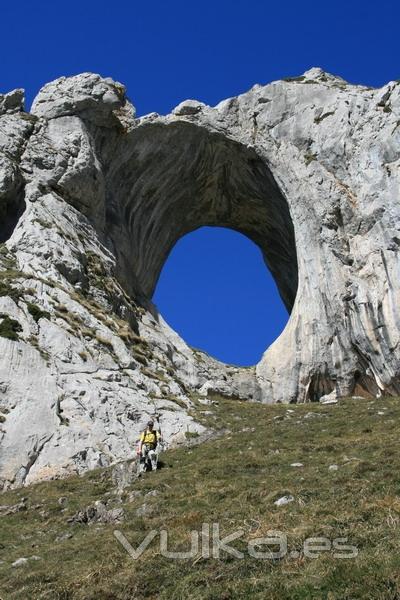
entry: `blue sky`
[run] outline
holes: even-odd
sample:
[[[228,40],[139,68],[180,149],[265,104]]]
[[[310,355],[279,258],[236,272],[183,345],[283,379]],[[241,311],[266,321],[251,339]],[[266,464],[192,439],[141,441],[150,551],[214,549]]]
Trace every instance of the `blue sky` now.
[[[255,244],[243,235],[228,229],[216,227],[203,227],[181,238],[175,246],[161,274],[154,300],[167,320],[190,345],[207,351],[221,360],[235,364],[251,365],[258,361],[269,343],[281,333],[288,319],[288,314],[279,296],[273,279],[266,267],[259,249]]]
[[[64,2],[53,0],[21,1],[2,3],[0,28],[0,92],[23,86],[26,90],[27,107],[43,84],[60,76],[90,71],[113,77],[127,86],[129,95],[140,115],[153,111],[167,113],[184,98],[195,98],[212,105],[222,99],[245,91],[256,83],[264,83],[287,76],[300,74],[312,66],[319,66],[350,81],[375,86],[400,78],[399,41],[400,2],[396,1],[338,0],[334,2],[257,0],[149,1],[123,0],[119,2],[85,0]],[[166,319],[193,345],[204,349],[223,360],[239,364],[254,364],[280,331],[287,316],[257,249],[237,233],[205,229],[191,234],[176,245],[162,274],[155,299]],[[190,269],[186,263],[189,254],[191,258]],[[204,286],[206,279],[213,285]]]

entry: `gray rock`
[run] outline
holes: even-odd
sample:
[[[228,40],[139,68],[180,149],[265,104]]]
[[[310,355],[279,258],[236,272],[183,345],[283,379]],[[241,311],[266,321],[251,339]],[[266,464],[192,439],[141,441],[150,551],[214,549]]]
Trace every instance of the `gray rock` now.
[[[152,506],[145,503],[143,503],[135,512],[135,513],[137,517],[142,517],[150,515],[153,511],[154,510]]]
[[[310,411],[306,413],[303,418],[306,420],[311,419],[320,418],[325,416],[325,415],[311,411]]]
[[[20,502],[14,505],[6,505],[0,506],[0,517],[5,516],[27,510],[27,503],[26,505],[27,499],[23,498]]]
[[[316,67],[297,78],[255,86],[248,92],[210,107],[194,100],[182,102],[171,115],[137,119],[123,85],[90,73],[55,80],[40,91],[29,114],[22,112],[22,91],[0,96],[0,242],[0,269],[10,271],[9,294],[0,296],[0,312],[17,321],[21,329],[15,341],[0,337],[0,403],[9,411],[0,431],[0,487],[15,487],[133,459],[136,441],[148,418],[157,412],[167,446],[177,445],[187,431],[206,436],[205,429],[188,414],[193,392],[212,399],[212,393],[270,403],[338,400],[344,396],[400,395],[400,319],[397,300],[399,293],[400,212],[397,194],[400,182],[400,83],[392,82],[377,90],[349,83]],[[243,369],[224,364],[190,348],[164,321],[150,301],[161,270],[172,247],[181,236],[204,225],[218,225],[242,231],[258,245],[290,313],[288,324],[255,367]],[[34,318],[28,309],[28,303],[35,303],[48,317]]]
[[[17,568],[24,566],[28,563],[28,559],[24,557],[22,557],[18,559],[11,564],[12,567]]]
[[[89,506],[84,509],[79,511],[67,520],[68,523],[84,524],[91,525],[95,523],[121,523],[124,519],[124,510],[121,508],[107,509],[106,505],[101,501],[96,501],[94,505]]]
[[[112,476],[113,482],[116,487],[118,493],[122,492],[125,488],[130,486],[134,480],[138,477],[137,461],[126,461],[116,464],[112,471]]]
[[[179,116],[195,115],[199,113],[206,105],[204,103],[194,100],[186,100],[181,103],[172,111],[174,115]]]
[[[5,95],[0,94],[0,116],[6,114],[6,113],[11,114],[23,111],[24,103],[24,89],[17,89]]]
[[[66,533],[60,535],[55,538],[55,542],[59,543],[60,542],[67,540],[67,539],[71,539],[73,536],[70,532],[66,532]]]
[[[333,390],[330,394],[326,394],[322,396],[319,400],[320,403],[329,405],[330,404],[337,404],[338,402],[336,391],[337,390]]]
[[[291,495],[287,495],[289,496],[284,496],[274,501],[274,504],[279,507],[290,503],[294,501],[294,497]]]
[[[110,79],[103,79],[98,75],[90,73],[84,73],[70,78],[62,77],[44,86],[32,104],[32,114],[49,119],[73,115],[78,115],[82,118],[101,126],[116,126],[118,122],[116,112],[127,104],[124,86]],[[134,118],[134,111],[132,106],[132,115]]]
[[[124,520],[125,516],[123,508],[115,508],[113,509],[104,511],[99,517],[98,522],[107,523],[116,523],[114,524],[120,523]]]

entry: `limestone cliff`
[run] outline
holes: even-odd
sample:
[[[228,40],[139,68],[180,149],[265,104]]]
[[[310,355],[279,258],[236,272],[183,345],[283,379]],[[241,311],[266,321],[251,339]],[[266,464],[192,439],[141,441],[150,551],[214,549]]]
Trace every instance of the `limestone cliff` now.
[[[29,114],[24,111],[22,89],[0,97],[0,479],[3,486],[17,485],[107,464],[129,456],[135,438],[150,414],[158,413],[168,441],[180,440],[186,431],[202,431],[189,414],[193,395],[205,395],[210,388],[224,394],[268,402],[315,402],[326,396],[400,394],[399,310],[400,184],[400,83],[391,82],[379,90],[353,85],[315,68],[302,76],[251,88],[249,92],[211,107],[192,100],[181,103],[168,117],[152,113],[138,119],[122,84],[88,73],[51,82],[40,91]],[[248,236],[259,246],[291,316],[284,331],[252,370],[222,364],[192,349],[167,326],[150,300],[168,253],[180,237],[202,225],[230,227]]]

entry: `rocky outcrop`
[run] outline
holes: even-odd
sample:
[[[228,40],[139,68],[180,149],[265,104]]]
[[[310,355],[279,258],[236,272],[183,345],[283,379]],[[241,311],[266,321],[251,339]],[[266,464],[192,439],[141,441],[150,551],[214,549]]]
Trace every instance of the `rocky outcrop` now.
[[[210,391],[267,402],[303,402],[348,395],[400,394],[399,358],[400,138],[400,83],[391,82],[379,90],[353,85],[315,68],[299,77],[252,88],[249,92],[211,107],[193,100],[182,102],[168,117],[152,113],[138,119],[122,85],[93,74],[60,79],[45,86],[34,101],[30,114],[23,112],[21,89],[0,97],[0,351],[0,478],[6,487],[108,464],[131,456],[133,441],[150,414],[158,414],[167,440],[180,440],[186,431],[202,431],[189,412],[198,397]],[[172,247],[181,236],[203,225],[228,226],[248,236],[259,246],[291,316],[286,328],[253,369],[243,369],[223,364],[190,348],[166,325],[151,299],[159,274]]]

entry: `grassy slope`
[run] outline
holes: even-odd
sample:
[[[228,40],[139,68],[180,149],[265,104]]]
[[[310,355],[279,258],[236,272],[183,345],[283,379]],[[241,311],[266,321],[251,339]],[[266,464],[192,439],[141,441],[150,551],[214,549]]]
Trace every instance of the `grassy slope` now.
[[[120,525],[73,525],[65,523],[68,517],[97,499],[107,498],[117,506],[112,483],[109,470],[99,470],[80,477],[40,484],[0,495],[0,504],[12,504],[27,496],[29,510],[0,518],[0,599],[120,600],[154,598],[169,599],[247,599],[296,600],[313,598],[335,600],[372,598],[379,600],[400,598],[400,458],[398,446],[399,399],[345,400],[338,405],[266,406],[222,399],[211,409],[215,414],[199,417],[217,429],[227,428],[231,431],[200,446],[173,450],[164,455],[165,467],[155,474],[149,473],[131,487],[142,494],[127,502],[128,489],[122,500],[127,519]],[[190,529],[200,530],[202,522],[219,522],[223,536],[244,527],[244,540],[263,535],[272,528],[287,533],[289,550],[301,552],[298,558],[288,557],[274,562],[247,557],[241,560],[222,554],[221,559],[171,560],[160,556],[156,539],[139,560],[133,561],[115,540],[113,530],[117,527],[135,547],[151,529],[167,528],[171,533],[171,546],[181,550],[188,547]],[[301,554],[304,538],[321,535],[331,538],[345,537],[359,549],[358,558],[335,559],[332,552],[325,552],[317,559],[306,558]],[[34,555],[42,557],[20,568],[9,568],[14,559]],[[274,500],[286,493],[292,493],[296,501],[281,507],[274,506]],[[144,517],[139,517],[134,513],[145,502],[153,511]],[[57,501],[60,496],[67,496],[68,502],[64,513]],[[55,542],[56,537],[66,532],[73,533],[73,538]],[[145,493],[155,488],[159,495],[144,498]],[[198,405],[196,411],[199,415],[210,408]],[[244,541],[232,544],[238,549],[245,549]],[[304,468],[290,467],[293,462],[303,462]],[[338,464],[338,470],[328,470],[331,464]]]

